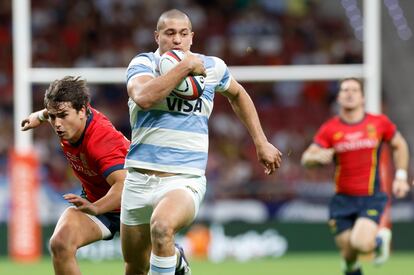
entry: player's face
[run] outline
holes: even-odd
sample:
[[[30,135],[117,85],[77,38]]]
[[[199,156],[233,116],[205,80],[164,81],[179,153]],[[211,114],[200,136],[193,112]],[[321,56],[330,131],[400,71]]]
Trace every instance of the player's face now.
[[[181,18],[168,18],[163,21],[160,29],[155,32],[155,38],[160,50],[160,55],[170,50],[174,49],[184,51],[184,52],[190,50],[194,33],[191,30],[190,23],[187,19]]]
[[[64,102],[59,104],[57,108],[48,108],[48,114],[50,118],[50,122],[59,138],[66,140],[72,143],[77,142],[80,138],[85,128],[87,117],[86,112],[86,108],[84,107],[79,111],[73,108],[71,102]]]
[[[340,107],[345,109],[348,110],[352,110],[360,108],[364,108],[364,98],[362,90],[360,85],[357,81],[353,80],[345,80],[341,85],[338,95],[337,101]]]

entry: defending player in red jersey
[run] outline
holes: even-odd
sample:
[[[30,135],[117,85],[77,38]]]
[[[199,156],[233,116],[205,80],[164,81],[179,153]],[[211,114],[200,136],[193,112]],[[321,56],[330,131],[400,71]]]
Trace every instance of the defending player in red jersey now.
[[[306,167],[323,164],[327,164],[335,160],[336,168],[335,179],[336,193],[330,203],[329,212],[330,217],[329,224],[335,236],[336,243],[344,260],[344,274],[349,275],[361,275],[362,271],[358,262],[358,254],[376,251],[375,263],[382,264],[388,257],[391,232],[388,228],[379,229],[379,221],[387,201],[387,196],[381,188],[381,181],[379,167],[381,148],[384,142],[389,143],[393,152],[395,166],[397,170],[393,184],[393,194],[399,198],[405,196],[409,189],[407,178],[407,171],[409,154],[406,141],[397,130],[395,125],[384,115],[377,115],[366,113],[364,109],[364,98],[362,82],[355,78],[348,78],[341,81],[337,100],[339,107],[339,115],[325,122],[314,137],[314,141],[303,154],[302,162]]]
[[[78,78],[66,77],[52,82],[46,91],[44,101],[46,109],[31,114],[21,122],[23,131],[37,127],[44,121],[48,120],[59,137],[62,149],[74,172],[81,182],[83,190],[82,196],[71,194],[65,194],[64,198],[74,205],[66,209],[59,220],[50,241],[53,262],[55,274],[81,274],[76,261],[76,252],[78,248],[97,241],[111,239],[120,228],[120,207],[122,190],[126,173],[124,168],[125,157],[130,143],[111,123],[105,116],[90,106],[90,99],[86,82]]]

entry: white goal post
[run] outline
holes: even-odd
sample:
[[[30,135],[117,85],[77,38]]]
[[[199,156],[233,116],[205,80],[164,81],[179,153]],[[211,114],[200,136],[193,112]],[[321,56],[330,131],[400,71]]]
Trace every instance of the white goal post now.
[[[231,74],[240,82],[250,82],[306,80],[335,80],[350,76],[361,77],[365,79],[366,100],[367,110],[376,113],[380,113],[380,97],[381,93],[380,86],[381,72],[380,63],[380,9],[381,1],[374,1],[364,0],[363,10],[364,14],[364,41],[363,45],[364,63],[351,65],[299,65],[277,66],[238,66],[230,67]],[[15,150],[24,152],[32,147],[33,139],[31,131],[24,132],[20,131],[20,121],[32,111],[32,103],[31,84],[36,83],[47,83],[67,75],[81,76],[90,83],[125,83],[125,68],[32,68],[31,63],[30,0],[13,0],[12,10],[13,20],[13,53],[14,75],[14,122]]]
[[[335,80],[349,76],[364,77],[363,65],[356,64],[354,65],[297,65],[275,66],[230,66],[229,69],[231,73],[238,81],[245,82],[294,81],[304,80]],[[29,81],[32,83],[49,83],[54,80],[61,78],[67,75],[72,75],[81,76],[86,79],[88,83],[126,83],[125,68],[31,68],[29,71]]]

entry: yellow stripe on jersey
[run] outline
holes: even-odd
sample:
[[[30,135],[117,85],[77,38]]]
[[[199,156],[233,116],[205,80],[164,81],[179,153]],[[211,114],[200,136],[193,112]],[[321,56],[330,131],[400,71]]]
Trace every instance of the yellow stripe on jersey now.
[[[376,172],[377,165],[378,159],[377,160],[378,152],[378,144],[373,151],[372,154],[372,161],[371,165],[369,181],[368,192],[369,195],[372,195],[374,191],[374,187]]]
[[[339,177],[341,169],[340,161],[339,160],[340,156],[338,155],[337,154],[337,158],[335,166],[335,173],[334,177],[335,187],[335,193],[339,192],[338,191],[339,185]]]

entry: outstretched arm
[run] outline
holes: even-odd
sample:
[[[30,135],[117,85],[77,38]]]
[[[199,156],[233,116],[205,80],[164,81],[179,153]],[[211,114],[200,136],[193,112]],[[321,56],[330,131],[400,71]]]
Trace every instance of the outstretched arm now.
[[[312,167],[320,165],[325,165],[331,163],[333,160],[334,153],[335,153],[333,148],[326,149],[321,147],[316,144],[313,143],[306,149],[302,155],[301,162],[303,166],[308,167]]]
[[[233,109],[236,114],[246,127],[254,142],[259,162],[264,166],[265,173],[269,175],[273,173],[276,169],[280,167],[282,160],[282,153],[268,141],[262,129],[256,109],[250,97],[246,91],[236,80],[232,79],[229,88],[223,93],[228,99]]]
[[[398,132],[397,132],[391,141],[391,146],[393,153],[394,164],[396,169],[396,174],[393,183],[393,191],[394,195],[398,198],[404,197],[407,193],[409,191],[409,187],[407,175],[407,171],[409,158],[409,152],[407,143],[403,136]]]
[[[77,195],[69,193],[64,195],[64,199],[76,206],[78,210],[91,215],[99,215],[111,211],[115,210],[120,208],[121,202],[121,196],[125,178],[126,174],[126,170],[118,170],[113,172],[106,178],[107,182],[111,185],[111,187],[105,196],[93,203]]]
[[[35,112],[31,113],[28,117],[22,120],[21,125],[21,129],[22,131],[26,131],[30,129],[33,129],[37,127],[43,122],[47,121],[48,119],[48,113],[46,109],[42,109],[42,110]]]

